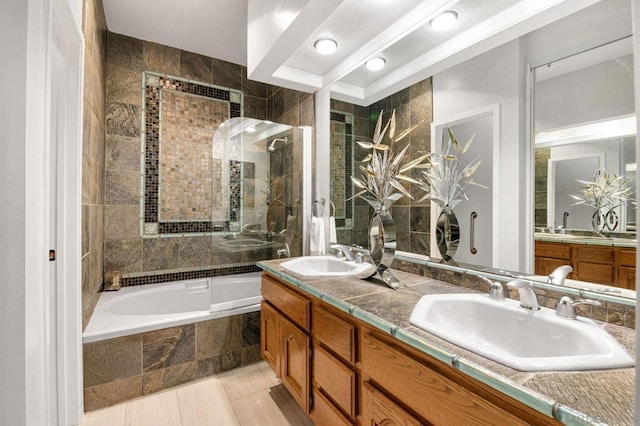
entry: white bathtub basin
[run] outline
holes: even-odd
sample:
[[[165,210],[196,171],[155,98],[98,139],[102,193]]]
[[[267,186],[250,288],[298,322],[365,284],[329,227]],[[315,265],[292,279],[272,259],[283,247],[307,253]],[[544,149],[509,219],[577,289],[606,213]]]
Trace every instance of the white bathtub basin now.
[[[361,278],[367,278],[373,275],[376,271],[375,267],[371,264],[365,262],[359,263],[336,258],[333,256],[304,256],[285,261],[279,265],[283,268],[288,271],[304,277],[338,277],[351,276]]]
[[[516,300],[495,301],[485,295],[471,294],[424,295],[411,312],[410,323],[459,346],[520,371],[585,370],[632,367],[634,362],[625,349],[610,335],[593,321],[580,317],[573,321],[556,316],[554,309],[542,308],[538,311],[525,311]]]

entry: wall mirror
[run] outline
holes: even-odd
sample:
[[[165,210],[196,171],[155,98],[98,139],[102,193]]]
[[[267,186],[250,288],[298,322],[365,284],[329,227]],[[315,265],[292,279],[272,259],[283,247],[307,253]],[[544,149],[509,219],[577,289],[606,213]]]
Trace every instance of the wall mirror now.
[[[632,37],[620,37],[596,46],[532,65],[531,72],[532,94],[532,125],[534,157],[534,194],[535,254],[534,269],[540,280],[546,280],[547,273],[558,265],[570,262],[548,257],[544,243],[565,243],[591,241],[599,246],[610,246],[622,250],[629,248],[627,255],[631,256],[636,245],[636,206],[632,201],[620,201],[615,207],[606,207],[600,211],[587,205],[576,205],[576,201],[571,195],[581,195],[579,188],[586,185],[578,181],[593,181],[597,169],[629,179],[630,197],[635,199],[636,162],[635,158],[636,134],[634,99]],[[584,249],[573,248],[574,275],[579,274],[579,282],[568,281],[567,286],[587,287],[617,295],[635,298],[635,292],[605,286],[626,287],[618,279],[635,281],[635,271],[632,279],[625,265],[619,265],[617,251],[613,256],[612,266],[582,263],[576,252]],[[593,277],[583,276],[588,268],[594,268]],[[590,282],[607,285],[591,285]]]

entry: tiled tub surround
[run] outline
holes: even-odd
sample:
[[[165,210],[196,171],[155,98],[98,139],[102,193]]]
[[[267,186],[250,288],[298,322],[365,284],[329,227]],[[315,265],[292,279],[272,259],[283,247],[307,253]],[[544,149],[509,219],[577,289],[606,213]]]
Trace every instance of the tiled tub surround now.
[[[404,286],[401,290],[390,290],[380,279],[361,280],[349,278],[311,279],[302,280],[298,277],[288,274],[279,267],[280,260],[271,260],[258,264],[265,270],[286,281],[298,289],[322,300],[413,347],[452,365],[463,373],[519,400],[537,410],[566,424],[600,424],[633,425],[634,407],[635,368],[595,371],[526,373],[514,370],[456,346],[409,324],[409,316],[414,306],[423,295],[430,294],[476,292],[475,290],[400,271],[394,271]],[[628,351],[634,358],[636,351],[635,333],[628,328],[607,324],[604,329],[615,337]]]
[[[204,321],[148,332],[83,344],[84,378],[84,411],[94,410],[221,372],[260,361],[260,311]]]
[[[407,259],[400,255],[394,259],[393,267],[402,271],[452,284],[458,286],[477,291],[487,291],[487,284],[478,277],[478,273],[493,274],[492,279],[508,282],[511,278],[498,273],[495,269],[472,267],[467,270],[463,264],[458,267],[451,267],[433,262]],[[623,300],[617,297],[608,297],[602,294],[601,298],[610,300],[601,301],[601,306],[580,305],[576,307],[577,314],[594,320],[635,329],[635,300]],[[539,287],[535,289],[540,305],[550,308],[555,309],[561,297],[571,292],[564,293]],[[518,299],[518,291],[510,288],[508,297]],[[588,294],[583,296],[573,294],[569,294],[574,297],[590,298]],[[465,273],[459,271],[470,271]]]

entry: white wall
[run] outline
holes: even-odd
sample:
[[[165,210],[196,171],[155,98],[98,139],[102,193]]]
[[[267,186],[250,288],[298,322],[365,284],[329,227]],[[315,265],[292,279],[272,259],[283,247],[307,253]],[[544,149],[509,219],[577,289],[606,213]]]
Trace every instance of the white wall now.
[[[521,72],[519,41],[516,40],[433,76],[433,122],[440,122],[448,118],[476,109],[499,103],[501,108],[500,127],[499,163],[501,168],[499,173],[500,193],[493,195],[498,197],[499,211],[494,213],[500,215],[500,228],[498,232],[500,240],[500,251],[492,266],[508,269],[521,270],[523,255],[520,248],[521,244],[520,233],[513,232],[514,229],[521,229],[525,226],[522,221],[524,206],[520,198],[524,178],[520,175],[519,159],[523,157],[524,148],[519,124],[522,114],[521,88],[523,84]]]
[[[0,104],[0,145],[2,152],[0,158],[0,283],[0,425],[20,425],[26,423],[25,402],[25,289],[25,144],[26,103],[25,98],[27,80],[26,76],[27,64],[26,54],[27,42],[27,14],[28,2],[21,0],[3,0],[0,7],[0,50],[4,59],[0,62],[0,92],[5,100]]]
[[[0,4],[0,50],[4,59],[0,63],[0,72],[3,77],[0,88],[4,101],[0,105],[0,207],[0,356],[0,425],[35,425],[58,424],[55,416],[56,388],[50,374],[55,368],[52,355],[56,348],[49,346],[49,264],[47,257],[49,234],[49,174],[49,124],[50,117],[48,48],[52,31],[53,14],[64,10],[71,19],[67,23],[70,31],[81,35],[82,0],[3,0]],[[81,168],[78,159],[71,167]],[[78,111],[81,107],[78,96]]]

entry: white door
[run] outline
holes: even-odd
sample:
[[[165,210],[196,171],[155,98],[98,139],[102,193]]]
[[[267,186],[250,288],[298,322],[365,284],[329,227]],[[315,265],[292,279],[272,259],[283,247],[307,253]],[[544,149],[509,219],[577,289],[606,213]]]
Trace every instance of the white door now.
[[[460,233],[458,248],[453,256],[453,262],[466,263],[483,266],[493,266],[494,254],[497,249],[494,232],[497,215],[495,211],[497,188],[497,152],[499,116],[499,109],[496,105],[432,124],[432,151],[440,153],[443,130],[448,139],[447,127],[451,127],[458,141],[463,146],[473,136],[473,142],[465,153],[461,154],[452,149],[451,153],[459,157],[459,170],[461,170],[477,157],[482,161],[472,179],[488,189],[469,185],[464,189],[469,199],[460,201],[453,209],[458,221]],[[431,257],[441,258],[435,239],[435,225],[440,209],[432,202],[431,227]]]

